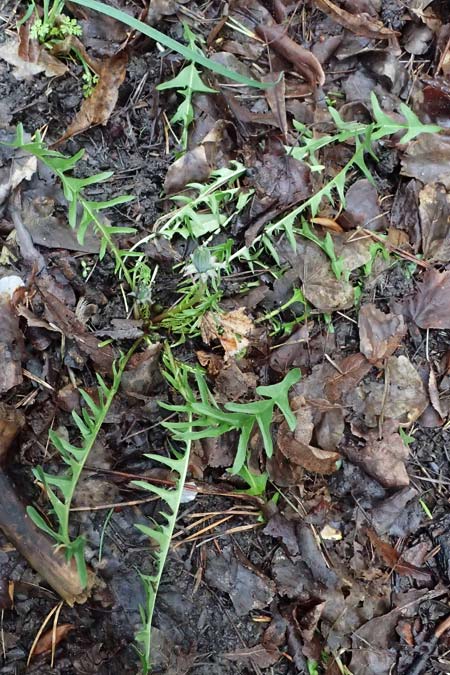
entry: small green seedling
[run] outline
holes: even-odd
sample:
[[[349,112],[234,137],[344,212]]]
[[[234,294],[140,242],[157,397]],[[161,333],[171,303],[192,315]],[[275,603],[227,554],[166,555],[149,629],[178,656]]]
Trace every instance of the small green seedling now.
[[[34,11],[35,15],[35,19],[30,31],[30,36],[41,43],[50,45],[62,41],[67,37],[72,36],[81,36],[82,30],[76,19],[72,19],[63,13],[65,5],[65,0],[43,0],[42,7],[42,17],[37,8],[36,3],[32,0],[30,7],[26,15],[27,19]]]
[[[63,11],[65,6],[65,0],[43,0],[42,11],[42,15],[38,10],[35,0],[32,0],[28,10],[19,23],[19,25],[28,20],[34,12],[35,18],[30,30],[30,36],[49,49],[72,36],[78,37],[82,35],[82,30],[76,19],[68,17]],[[83,96],[88,97],[92,94],[93,90],[99,79],[98,75],[93,71],[80,51],[74,44],[69,43],[68,47],[70,52],[74,54],[76,58],[83,67]]]
[[[245,463],[236,475],[243,479],[249,487],[247,489],[238,491],[239,493],[246,494],[250,496],[261,496],[265,494],[269,477],[267,472],[265,471],[260,474],[254,474]]]
[[[422,508],[428,519],[433,520],[433,516],[431,511],[426,503],[424,499],[420,498],[419,501],[420,504]]]
[[[171,89],[175,89],[183,99],[179,105],[175,113],[170,120],[171,124],[180,124],[182,129],[180,143],[182,151],[185,152],[188,146],[188,130],[194,118],[193,97],[195,93],[216,93],[216,91],[208,86],[202,81],[200,73],[193,61],[180,71],[176,77],[157,86],[158,90],[162,91]],[[184,32],[184,36],[192,52],[200,54],[201,50],[196,43],[200,38],[194,35],[187,24],[183,24]]]

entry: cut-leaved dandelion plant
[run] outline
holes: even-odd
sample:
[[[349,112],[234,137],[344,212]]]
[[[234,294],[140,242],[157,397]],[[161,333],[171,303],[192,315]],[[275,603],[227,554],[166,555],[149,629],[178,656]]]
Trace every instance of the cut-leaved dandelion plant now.
[[[83,589],[87,585],[88,577],[84,554],[85,540],[82,534],[72,540],[70,532],[70,510],[79,479],[100,432],[115,396],[119,388],[123,372],[137,345],[137,343],[113,365],[113,379],[111,385],[107,385],[101,376],[97,374],[98,387],[96,395],[92,396],[81,388],[79,392],[85,404],[80,415],[75,411],[71,413],[79,435],[79,443],[75,445],[55,432],[50,431],[49,436],[51,442],[66,465],[66,471],[61,474],[48,473],[41,465],[33,470],[35,478],[42,486],[52,506],[52,514],[56,524],[52,525],[32,506],[28,507],[27,512],[33,522],[51,537],[58,546],[62,547],[68,560],[75,558]]]
[[[86,198],[84,188],[106,181],[114,174],[110,170],[84,178],[76,178],[70,174],[84,154],[83,148],[72,156],[66,156],[58,151],[49,149],[44,142],[38,131],[31,140],[25,139],[23,127],[20,123],[16,130],[16,138],[6,145],[18,148],[34,156],[46,166],[60,179],[65,197],[68,203],[68,223],[76,231],[78,242],[82,245],[87,231],[91,226],[100,238],[100,246],[99,257],[101,261],[107,250],[115,261],[115,271],[123,276],[133,290],[133,278],[124,261],[124,257],[132,255],[139,256],[138,252],[122,251],[115,238],[119,235],[135,233],[135,228],[126,226],[114,226],[108,223],[102,216],[103,211],[131,201],[135,197],[127,195],[123,195],[104,201],[96,201]]]

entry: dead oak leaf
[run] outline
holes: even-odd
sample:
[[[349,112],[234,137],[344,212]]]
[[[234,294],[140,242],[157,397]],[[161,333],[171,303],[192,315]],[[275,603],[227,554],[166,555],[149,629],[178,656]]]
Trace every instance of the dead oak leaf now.
[[[99,80],[92,93],[89,97],[84,100],[82,105],[74,120],[69,126],[64,134],[58,139],[54,145],[58,145],[69,138],[86,130],[95,125],[105,125],[113,111],[116,105],[118,98],[119,88],[125,77],[128,60],[128,55],[126,51],[122,50],[112,57],[102,62],[99,74]]]
[[[392,355],[400,344],[406,332],[406,327],[403,316],[392,314],[385,314],[377,309],[375,305],[371,303],[367,303],[361,307],[358,320],[360,336],[360,349],[369,362],[374,364]]]
[[[450,271],[440,272],[433,268],[425,272],[421,283],[415,296],[407,302],[406,306],[409,313],[416,325],[424,329],[450,329]]]

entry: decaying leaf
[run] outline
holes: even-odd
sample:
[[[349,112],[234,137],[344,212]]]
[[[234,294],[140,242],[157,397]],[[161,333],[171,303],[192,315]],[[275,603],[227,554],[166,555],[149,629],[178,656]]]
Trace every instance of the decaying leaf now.
[[[409,145],[402,159],[402,173],[407,176],[418,179],[423,183],[441,183],[446,189],[450,189],[450,138],[436,134],[423,134],[415,141]]]
[[[377,309],[375,305],[371,303],[367,303],[360,308],[358,320],[360,336],[360,349],[370,363],[374,364],[392,355],[400,344],[406,333],[406,327],[403,316],[392,314],[386,314]]]
[[[440,272],[433,268],[425,271],[422,281],[418,286],[417,293],[406,305],[409,312],[416,325],[424,329],[450,329],[450,271]]]
[[[272,24],[261,24],[256,27],[256,33],[261,37],[276,51],[287,60],[293,64],[295,70],[305,78],[307,82],[314,86],[322,86],[325,82],[325,74],[320,63],[314,55],[308,50],[302,47],[288,36],[286,27],[274,23]]]
[[[386,217],[382,214],[378,198],[378,193],[376,187],[367,179],[359,179],[348,188],[345,198],[345,209],[338,219],[340,224],[347,230],[361,227],[372,230],[384,230],[387,224]]]
[[[172,163],[167,172],[164,184],[164,190],[167,195],[182,192],[189,183],[202,183],[208,180],[212,171],[220,167],[225,163],[224,158],[224,154],[227,144],[224,137],[225,135],[226,121],[222,120],[217,120],[212,128],[197,147],[187,152]]]
[[[420,205],[419,206],[420,221],[423,255],[426,260],[446,263],[450,261],[450,233],[449,229],[450,215],[450,196],[442,186],[433,184],[428,184],[420,191],[419,196]]]
[[[365,424],[369,427],[376,427],[381,420],[394,420],[399,424],[409,425],[416,421],[428,405],[428,399],[422,379],[413,365],[406,356],[401,355],[397,357],[392,356],[387,359],[384,382],[376,381],[367,381],[360,384],[354,392],[349,392],[346,399],[353,409],[364,417]]]
[[[43,73],[48,77],[58,77],[64,75],[67,71],[67,66],[53,56],[44,48],[40,47],[36,55],[36,60],[33,61],[24,59],[19,53],[19,42],[17,38],[13,38],[0,45],[0,58],[13,66],[13,75],[18,80],[28,80],[37,74]]]
[[[18,317],[11,303],[9,295],[4,293],[0,295],[0,393],[6,392],[23,381],[22,373],[21,360],[24,353],[24,344],[22,334],[20,330]]]
[[[364,469],[368,475],[377,480],[385,488],[404,487],[409,484],[409,477],[405,465],[409,455],[409,449],[399,434],[397,424],[390,421],[384,424],[380,434],[374,430],[365,431],[352,426],[353,433],[364,439],[366,444],[362,447],[355,447],[349,444],[344,449],[345,454],[351,461]]]
[[[115,356],[114,350],[110,346],[103,347],[99,347],[100,341],[91,333],[89,333],[83,323],[77,318],[75,313],[63,302],[49,291],[45,282],[43,278],[37,284],[40,293],[45,304],[45,317],[51,330],[55,330],[59,331],[69,339],[74,341],[80,351],[91,358],[101,372],[105,372],[110,373]],[[33,321],[33,315],[28,314],[27,319],[29,323]],[[25,315],[22,309],[22,315]]]
[[[340,7],[329,0],[315,0],[317,5],[323,12],[332,17],[334,21],[356,34],[370,38],[377,39],[389,39],[399,34],[399,33],[391,29],[387,28],[379,21],[375,19],[366,13],[353,14]]]
[[[261,668],[268,668],[273,665],[279,660],[281,653],[277,650],[270,650],[261,645],[257,645],[250,648],[244,648],[231,653],[224,653],[222,656],[228,660],[233,662],[253,664]]]
[[[243,351],[249,346],[250,342],[249,338],[255,334],[255,327],[252,321],[246,314],[246,310],[241,307],[224,314],[214,314],[211,312],[207,312],[202,319],[201,328],[201,333],[203,341],[208,344],[214,341],[218,340],[222,346],[225,352],[225,360]]]
[[[370,522],[379,536],[387,533],[397,536],[405,536],[412,531],[415,531],[422,519],[423,512],[420,514],[418,519],[411,518],[408,512],[412,504],[418,511],[422,509],[418,503],[418,491],[413,487],[407,487],[397,491],[385,499],[370,511]]]
[[[162,381],[162,377],[159,365],[159,358],[161,350],[161,343],[156,343],[151,345],[144,351],[132,356],[122,376],[121,387],[126,393],[130,395],[147,396],[153,394]]]
[[[102,62],[99,74],[99,80],[91,95],[83,101],[82,105],[74,120],[69,126],[64,134],[56,141],[55,146],[70,138],[88,129],[92,126],[100,124],[105,126],[117,103],[119,88],[125,77],[128,60],[128,54],[126,50],[122,50],[112,57]]]
[[[395,609],[387,614],[371,619],[355,632],[352,638],[352,659],[350,665],[351,672],[355,675],[391,675],[396,659],[396,653],[394,649],[389,649],[395,645],[395,627],[400,617],[400,611]]]
[[[214,553],[213,550],[208,551],[207,563],[205,577],[209,584],[223,592],[228,593],[238,615],[242,616],[255,609],[262,609],[271,603],[275,593],[275,584],[266,576],[257,570],[249,563],[245,565],[236,557],[231,546],[224,546],[220,554]]]
[[[54,645],[58,645],[68,634],[71,631],[75,628],[74,624],[61,624],[56,627],[55,631],[51,629],[47,631],[41,636],[34,649],[33,653],[34,657],[51,651]]]
[[[285,88],[285,80],[284,73],[272,72],[262,78],[263,81],[274,82],[274,86],[269,88],[264,91],[268,104],[274,116],[283,135],[285,143],[287,143],[288,125],[286,111]]]
[[[371,543],[375,550],[388,566],[395,570],[396,573],[402,576],[408,576],[417,580],[428,582],[432,580],[432,574],[428,570],[419,568],[412,564],[403,560],[399,552],[390,544],[384,541],[372,530],[368,529],[367,534]]]
[[[76,232],[67,225],[67,217],[60,207],[67,207],[66,202],[55,186],[47,187],[42,180],[35,188],[28,190],[22,190],[20,214],[24,225],[30,234],[34,244],[48,248],[58,248],[89,253],[98,253],[100,249],[100,237],[92,228],[88,229],[83,240],[83,244],[79,243]]]
[[[328,400],[334,403],[338,403],[342,401],[346,393],[353,390],[371,369],[371,365],[364,355],[359,354],[353,354],[340,361],[331,376],[327,377],[324,388],[325,393]]]
[[[209,375],[214,376],[218,375],[224,366],[224,361],[222,357],[212,352],[207,352],[199,349],[196,353],[199,362],[201,366],[206,367]]]

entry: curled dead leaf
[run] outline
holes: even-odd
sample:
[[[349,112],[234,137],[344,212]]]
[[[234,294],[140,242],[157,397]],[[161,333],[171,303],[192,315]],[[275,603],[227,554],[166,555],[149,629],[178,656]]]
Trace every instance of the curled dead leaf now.
[[[68,634],[71,631],[75,628],[74,624],[63,624],[57,626],[55,632],[52,628],[46,632],[41,636],[34,649],[33,656],[37,656],[51,651],[53,644],[58,645]]]
[[[262,24],[256,26],[256,33],[261,37],[276,51],[287,60],[292,63],[296,71],[303,76],[308,82],[314,86],[322,86],[325,82],[325,74],[320,63],[314,55],[308,50],[299,45],[287,35],[286,28],[287,27],[275,24],[270,25]]]
[[[219,341],[225,352],[225,361],[229,358],[245,350],[250,344],[250,338],[256,335],[256,330],[252,320],[246,314],[245,308],[241,307],[224,314],[214,314],[211,312],[207,312],[202,319],[200,328],[203,341],[207,344],[217,340]]]
[[[339,453],[322,450],[310,445],[296,441],[286,424],[282,423],[278,431],[277,440],[278,447],[288,460],[311,472],[327,475],[334,473],[338,470],[338,462],[342,456]]]
[[[55,146],[72,137],[88,129],[92,126],[100,124],[105,126],[116,105],[120,86],[124,80],[128,61],[128,54],[126,50],[122,50],[112,57],[102,62],[98,75],[99,80],[91,95],[83,101],[82,105],[74,120],[69,126],[64,134],[56,141]]]

